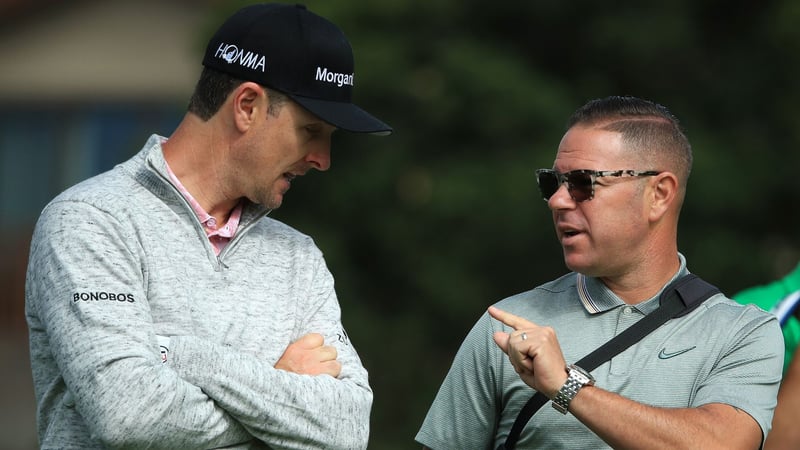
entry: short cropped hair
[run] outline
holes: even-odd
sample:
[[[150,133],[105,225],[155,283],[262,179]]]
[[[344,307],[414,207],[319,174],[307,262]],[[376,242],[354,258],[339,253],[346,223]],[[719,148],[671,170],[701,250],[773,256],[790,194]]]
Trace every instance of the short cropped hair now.
[[[200,117],[203,121],[207,121],[217,113],[228,97],[244,81],[213,69],[204,68],[199,78],[189,102],[188,111]],[[273,116],[278,116],[281,107],[289,100],[286,95],[273,89],[262,86],[265,90],[269,99],[268,113]]]
[[[620,133],[627,149],[637,153],[644,164],[654,165],[635,169],[642,170],[667,170],[676,174],[684,190],[691,170],[693,157],[691,146],[678,120],[666,107],[650,101],[630,96],[611,96],[604,98],[591,100],[573,113],[568,122],[568,129],[577,126],[596,126],[601,129]]]

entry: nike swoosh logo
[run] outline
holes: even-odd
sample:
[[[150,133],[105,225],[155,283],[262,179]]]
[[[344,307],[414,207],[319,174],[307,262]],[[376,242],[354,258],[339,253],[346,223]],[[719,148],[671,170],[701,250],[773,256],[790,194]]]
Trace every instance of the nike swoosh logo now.
[[[667,353],[666,348],[662,348],[662,349],[658,355],[659,360],[660,359],[669,359],[683,354],[692,350],[696,348],[696,346],[692,346],[692,347],[677,351],[673,352],[668,352]]]

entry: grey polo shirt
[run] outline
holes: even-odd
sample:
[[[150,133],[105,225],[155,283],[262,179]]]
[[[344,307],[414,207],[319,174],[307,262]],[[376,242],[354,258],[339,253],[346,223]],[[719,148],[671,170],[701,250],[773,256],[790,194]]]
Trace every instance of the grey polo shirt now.
[[[641,403],[661,407],[686,408],[712,403],[730,404],[750,414],[759,424],[765,437],[770,427],[780,381],[783,361],[783,345],[780,327],[773,316],[751,305],[743,306],[720,294],[712,297],[687,316],[671,320],[630,348],[592,371],[597,386]],[[484,313],[465,338],[415,440],[431,449],[493,449],[504,441],[519,411],[535,391],[522,382],[491,336],[496,331],[510,331],[507,327]],[[627,305],[596,279],[571,273],[556,280],[499,302],[496,307],[555,329],[567,363],[577,361],[658,307],[658,296],[634,306]],[[547,404],[534,415],[520,437],[517,448],[610,448],[571,414],[562,415]],[[682,255],[678,276],[688,273]]]

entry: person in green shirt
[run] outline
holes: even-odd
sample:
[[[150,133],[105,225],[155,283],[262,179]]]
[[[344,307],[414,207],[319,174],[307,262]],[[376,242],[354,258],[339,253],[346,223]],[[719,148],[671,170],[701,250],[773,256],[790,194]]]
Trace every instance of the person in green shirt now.
[[[797,305],[800,301],[800,262],[792,271],[782,278],[764,285],[755,286],[744,290],[733,296],[734,299],[743,304],[753,303],[775,314],[781,323],[785,346],[784,373],[778,396],[778,401],[773,418],[772,429],[765,442],[764,450],[800,449],[800,429],[796,425],[796,419],[800,413],[800,359],[797,349],[800,338],[800,322]]]
[[[785,345],[784,374],[787,370],[800,340],[800,319],[795,315],[793,306],[797,302],[797,298],[793,294],[800,292],[800,262],[792,271],[782,278],[763,285],[754,286],[746,289],[734,295],[734,299],[743,304],[754,304],[765,310],[775,313],[781,322]]]

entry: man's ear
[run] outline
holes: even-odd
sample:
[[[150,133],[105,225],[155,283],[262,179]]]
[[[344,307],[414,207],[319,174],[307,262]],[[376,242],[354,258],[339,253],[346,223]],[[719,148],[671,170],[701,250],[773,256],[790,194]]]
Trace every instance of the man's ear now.
[[[232,93],[232,102],[235,126],[241,132],[247,131],[257,119],[261,109],[266,107],[266,94],[261,86],[256,83],[246,82],[238,86]]]
[[[679,183],[676,175],[670,172],[663,172],[658,175],[652,177],[650,195],[650,219],[655,222],[661,219],[669,210],[673,208],[675,203],[678,199],[678,195]]]

